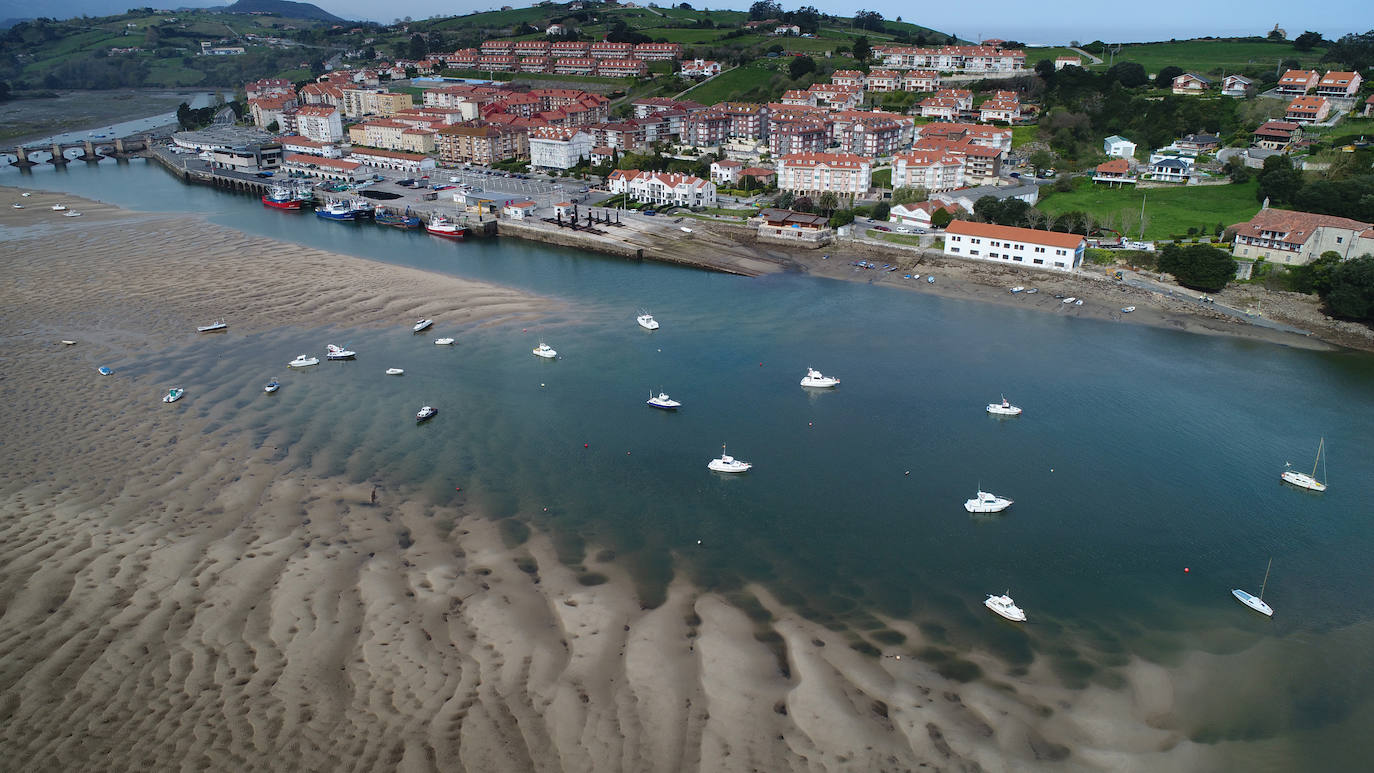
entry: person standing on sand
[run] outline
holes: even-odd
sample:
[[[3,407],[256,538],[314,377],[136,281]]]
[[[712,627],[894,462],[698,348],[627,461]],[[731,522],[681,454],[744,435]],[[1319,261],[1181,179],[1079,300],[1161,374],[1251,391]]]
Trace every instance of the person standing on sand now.
[[[377,488],[375,484],[371,492],[371,505],[375,506],[377,499]]]

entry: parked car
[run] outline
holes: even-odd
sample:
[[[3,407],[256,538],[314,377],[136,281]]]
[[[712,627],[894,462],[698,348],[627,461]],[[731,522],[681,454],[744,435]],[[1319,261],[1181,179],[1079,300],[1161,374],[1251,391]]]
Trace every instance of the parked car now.
[[[882,225],[875,225],[874,230],[886,232],[890,232],[892,229],[886,226]]]
[[[647,216],[654,216],[658,213],[654,210],[650,209],[643,210],[643,214]]]
[[[895,229],[897,233],[907,234],[911,233],[911,228],[900,226]]]

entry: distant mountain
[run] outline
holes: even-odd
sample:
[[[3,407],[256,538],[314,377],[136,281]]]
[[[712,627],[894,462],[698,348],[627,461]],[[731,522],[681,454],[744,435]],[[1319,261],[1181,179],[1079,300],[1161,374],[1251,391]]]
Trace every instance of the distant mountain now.
[[[334,15],[310,3],[287,0],[238,0],[234,3],[226,7],[210,9],[229,13],[271,13],[290,18],[346,23],[347,20]]]

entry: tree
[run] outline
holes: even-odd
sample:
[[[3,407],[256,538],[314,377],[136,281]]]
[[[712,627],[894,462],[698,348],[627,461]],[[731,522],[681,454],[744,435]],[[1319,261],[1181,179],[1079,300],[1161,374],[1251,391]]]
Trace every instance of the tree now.
[[[814,60],[808,56],[801,56],[797,57],[793,57],[789,65],[789,73],[791,77],[795,79],[800,78],[809,73],[814,72],[817,68]]]
[[[1374,65],[1374,30],[1357,35],[1348,34],[1331,43],[1326,53],[1322,58],[1322,62],[1337,62],[1344,63],[1350,70],[1363,71]]]
[[[933,211],[931,215],[931,225],[936,228],[945,228],[954,218],[953,213],[942,207]]]
[[[904,204],[924,202],[928,199],[928,193],[925,188],[915,187],[900,187],[893,190],[891,200],[893,204]]]
[[[883,18],[880,12],[865,10],[861,10],[856,12],[853,18],[853,26],[862,29],[878,32],[882,32],[886,29]]]
[[[1325,298],[1327,308],[1334,316],[1357,320],[1367,320],[1374,319],[1374,256],[1366,255],[1340,263],[1331,272],[1331,287]]]
[[[871,55],[871,49],[867,37],[862,35],[856,37],[852,45],[852,56],[858,61],[861,66],[868,60]]]
[[[829,227],[836,228],[853,223],[855,219],[855,212],[851,209],[843,209],[835,212],[829,219]]]
[[[1322,44],[1324,41],[1321,33],[1312,31],[1306,31],[1293,40],[1292,44],[1294,49],[1305,52],[1310,51],[1315,47]]]
[[[776,207],[784,209],[791,209],[795,201],[794,194],[790,191],[784,191],[775,199],[774,203]]]
[[[1257,200],[1262,201],[1268,199],[1271,204],[1280,205],[1291,203],[1297,196],[1303,185],[1303,179],[1300,171],[1295,168],[1287,156],[1275,155],[1265,159],[1262,169],[1258,175]]]
[[[791,208],[795,211],[810,213],[815,209],[813,202],[809,197],[803,196],[793,200]]]
[[[424,59],[428,53],[427,44],[424,36],[417,33],[412,35],[409,42],[408,53],[408,58],[418,61]]]
[[[1233,258],[1225,251],[1206,244],[1195,244],[1184,247],[1171,243],[1164,246],[1158,259],[1159,270],[1172,274],[1185,287],[1206,292],[1215,292],[1220,290],[1234,277],[1237,267]]]
[[[827,214],[831,214],[838,208],[839,204],[838,197],[834,191],[823,191],[817,201],[817,205],[820,211]]]
[[[1325,251],[1319,258],[1306,265],[1294,266],[1289,269],[1293,291],[1305,293],[1316,293],[1324,298],[1331,289],[1333,271],[1341,262],[1341,255],[1334,251]]]
[[[749,20],[757,20],[780,19],[783,14],[783,10],[780,4],[774,0],[757,0],[750,5],[749,14]]]
[[[1120,83],[1123,87],[1132,88],[1148,85],[1149,81],[1146,71],[1141,64],[1133,62],[1119,62],[1108,69],[1106,74],[1109,80],[1113,80]]]
[[[890,214],[890,205],[886,202],[880,202],[873,207],[872,216],[871,214],[872,219],[886,221]]]
[[[1054,164],[1054,157],[1049,151],[1041,149],[1034,152],[1028,157],[1027,162],[1037,174],[1046,169],[1052,168]]]
[[[1170,65],[1161,69],[1155,78],[1154,83],[1157,88],[1171,88],[1173,79],[1186,72],[1180,67]]]

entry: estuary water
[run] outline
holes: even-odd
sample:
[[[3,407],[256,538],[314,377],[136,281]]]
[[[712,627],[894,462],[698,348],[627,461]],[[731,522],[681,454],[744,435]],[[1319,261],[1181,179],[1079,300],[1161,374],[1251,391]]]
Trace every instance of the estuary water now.
[[[953,652],[974,646],[1000,655],[1011,673],[1042,657],[1068,686],[1119,685],[1116,670],[1134,655],[1172,667],[1206,658],[1206,677],[1179,696],[1179,720],[1199,742],[1243,741],[1235,758],[1248,769],[1315,770],[1352,766],[1372,749],[1364,727],[1374,714],[1374,607],[1365,602],[1374,538],[1367,495],[1374,487],[1374,356],[1328,353],[940,298],[930,294],[788,274],[750,279],[622,260],[506,239],[453,244],[419,234],[266,209],[254,198],[181,183],[152,164],[137,161],[0,172],[0,184],[68,191],[137,210],[203,213],[213,222],[289,242],[518,287],[558,299],[563,309],[533,322],[460,327],[444,321],[417,337],[401,319],[393,330],[291,330],[201,338],[160,358],[117,365],[205,384],[216,401],[230,401],[245,432],[291,431],[293,451],[316,471],[403,488],[438,501],[471,504],[495,517],[548,530],[572,566],[591,550],[611,549],[637,579],[643,603],[656,604],[675,575],[728,594],[755,580],[810,617],[893,651],[904,651],[879,618],[910,619]],[[1307,471],[1324,436],[1331,489],[1317,496],[1279,483],[1285,461]],[[358,360],[287,373],[285,362],[330,341],[360,351]],[[1032,621],[1017,629],[981,609],[984,595],[1008,590]],[[1004,515],[971,517],[961,506],[980,487],[1016,500]],[[1232,587],[1257,593],[1269,558],[1274,564],[1265,594],[1276,615],[1264,619],[1234,601]],[[721,476],[705,468],[722,446],[756,466],[743,476]],[[797,384],[809,365],[843,381],[832,391],[805,390]],[[1019,418],[991,418],[983,407],[1003,395],[1026,410]],[[655,411],[643,401],[660,388],[685,404],[677,414]],[[647,333],[633,322],[641,307],[655,314],[663,328]],[[440,407],[437,419],[415,428],[413,413],[423,403]],[[560,351],[554,362],[530,355],[541,339]],[[262,400],[261,384],[280,376],[282,392]],[[982,678],[975,668],[951,666],[955,678]],[[402,380],[381,375],[391,365],[407,369]],[[459,339],[453,348],[432,345],[441,334]]]

